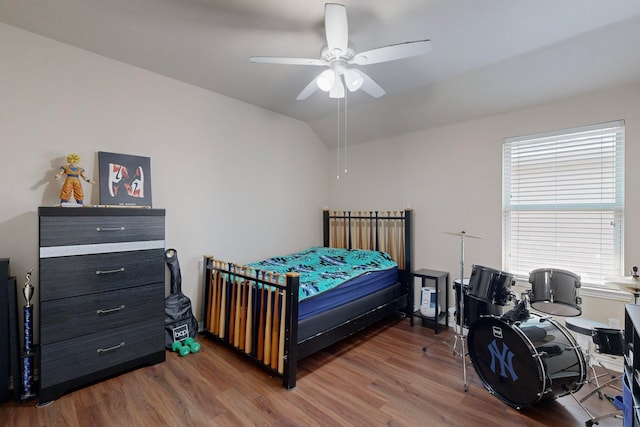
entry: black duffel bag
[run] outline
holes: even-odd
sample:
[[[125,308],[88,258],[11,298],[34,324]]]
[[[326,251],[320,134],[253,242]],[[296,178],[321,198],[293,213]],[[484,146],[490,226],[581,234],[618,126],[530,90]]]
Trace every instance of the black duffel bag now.
[[[165,344],[166,348],[171,349],[172,344],[176,341],[183,341],[189,337],[194,338],[198,330],[198,324],[197,319],[193,316],[191,300],[181,292],[181,273],[176,249],[167,249],[165,252],[165,260],[170,271],[171,279],[171,292],[165,299]]]

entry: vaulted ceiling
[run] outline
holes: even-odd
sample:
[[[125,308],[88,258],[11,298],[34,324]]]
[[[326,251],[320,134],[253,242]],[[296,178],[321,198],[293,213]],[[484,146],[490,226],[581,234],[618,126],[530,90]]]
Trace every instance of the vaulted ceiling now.
[[[386,90],[386,95],[377,99],[358,91],[347,96],[349,145],[480,117],[640,80],[640,1],[565,0],[514,1],[510,0],[353,0],[341,2],[347,9],[350,40],[358,52],[412,40],[431,39],[433,50],[426,55],[368,66],[361,68]],[[0,0],[0,21],[7,24],[307,122],[328,147],[336,145],[338,102],[319,90],[306,100],[297,102],[296,96],[318,73],[317,67],[249,63],[249,56],[276,56],[318,58],[324,39],[324,0],[46,0],[30,1]]]

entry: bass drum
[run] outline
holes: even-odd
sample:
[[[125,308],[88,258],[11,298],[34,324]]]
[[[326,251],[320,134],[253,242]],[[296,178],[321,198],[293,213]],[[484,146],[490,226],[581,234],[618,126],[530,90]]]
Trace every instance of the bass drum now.
[[[517,409],[528,407],[544,399],[554,399],[579,390],[586,379],[586,364],[583,354],[573,336],[562,326],[551,318],[532,315],[528,319],[510,324],[498,318],[490,317],[482,317],[471,325],[468,336],[468,346],[470,358],[477,373],[487,390],[505,403]]]

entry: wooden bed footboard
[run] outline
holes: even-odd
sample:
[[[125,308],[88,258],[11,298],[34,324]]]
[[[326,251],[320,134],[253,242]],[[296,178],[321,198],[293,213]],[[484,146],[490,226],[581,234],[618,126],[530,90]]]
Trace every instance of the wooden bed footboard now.
[[[399,311],[409,315],[411,311],[407,298],[411,276],[412,254],[412,210],[385,212],[371,211],[360,212],[323,210],[324,247],[377,250],[387,252],[398,264],[398,280],[402,291],[390,300],[370,307],[364,307],[360,313],[353,313],[349,321],[331,325],[322,324],[323,331],[298,341],[299,286],[299,275],[294,272],[281,277],[275,273],[256,270],[250,267],[218,260],[209,255],[204,257],[203,333],[216,339],[239,352],[275,376],[281,377],[285,388],[290,389],[296,386],[297,363],[299,359],[329,346]]]

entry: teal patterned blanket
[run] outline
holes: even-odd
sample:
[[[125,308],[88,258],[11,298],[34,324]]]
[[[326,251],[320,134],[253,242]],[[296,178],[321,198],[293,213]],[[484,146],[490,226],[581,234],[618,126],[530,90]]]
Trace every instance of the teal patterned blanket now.
[[[296,272],[300,274],[300,288],[299,297],[300,301],[336,287],[349,280],[372,271],[382,271],[397,267],[397,263],[386,253],[368,250],[355,250],[321,247],[312,247],[297,253],[273,257],[263,261],[247,264],[258,270],[270,271],[282,274],[290,272]]]

